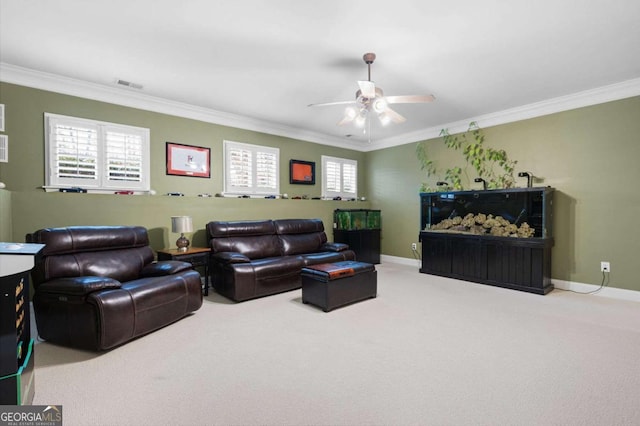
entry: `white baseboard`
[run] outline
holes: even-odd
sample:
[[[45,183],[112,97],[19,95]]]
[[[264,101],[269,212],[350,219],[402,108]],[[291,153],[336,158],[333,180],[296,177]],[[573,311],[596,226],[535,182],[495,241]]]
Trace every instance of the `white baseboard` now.
[[[569,290],[580,293],[591,293],[588,295],[605,297],[622,300],[640,302],[640,291],[629,290],[611,287],[604,287],[598,291],[599,285],[588,284],[561,280],[552,278],[552,283],[557,289],[564,290]],[[421,266],[421,260],[408,258],[386,255],[381,255],[381,261],[417,267],[419,269]]]
[[[552,278],[552,282],[555,287],[562,290],[569,290],[581,293],[590,293],[590,295],[606,297],[616,299],[631,301],[640,302],[640,291],[629,290],[611,287],[604,287],[599,290],[600,286],[596,285],[560,280]]]

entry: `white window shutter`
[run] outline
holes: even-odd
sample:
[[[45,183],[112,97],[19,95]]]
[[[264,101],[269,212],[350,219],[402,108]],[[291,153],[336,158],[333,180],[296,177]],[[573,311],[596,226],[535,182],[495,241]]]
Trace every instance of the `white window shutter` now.
[[[252,172],[252,153],[251,151],[239,148],[231,148],[228,153],[229,157],[228,165],[229,167],[229,185],[233,188],[244,188],[246,189],[251,188],[252,184],[251,180]]]
[[[279,149],[230,141],[224,141],[225,172],[224,193],[230,195],[277,195],[279,191]]]
[[[322,156],[322,198],[333,198],[337,197],[348,198],[357,198],[357,161],[348,159],[326,156]]]
[[[354,164],[344,163],[342,166],[342,172],[343,184],[342,191],[351,194],[355,197],[357,186],[357,182],[356,167]]]
[[[50,163],[50,175],[52,179],[51,184],[56,185],[81,186],[97,187],[99,175],[98,168],[98,131],[97,126],[92,126],[70,120],[61,120],[53,119],[49,121]]]
[[[131,190],[146,191],[150,189],[149,177],[150,169],[149,130],[141,128],[45,113],[47,170],[45,187],[79,187],[95,190]]]
[[[143,143],[141,135],[106,130],[105,135],[105,163],[106,177],[108,181],[142,182],[143,178]]]
[[[256,179],[258,188],[276,190],[277,184],[277,159],[275,153],[262,152],[258,152],[256,156],[257,167]]]
[[[326,187],[328,191],[335,192],[340,192],[341,186],[341,178],[340,163],[332,161],[327,161],[325,173],[327,182]]]

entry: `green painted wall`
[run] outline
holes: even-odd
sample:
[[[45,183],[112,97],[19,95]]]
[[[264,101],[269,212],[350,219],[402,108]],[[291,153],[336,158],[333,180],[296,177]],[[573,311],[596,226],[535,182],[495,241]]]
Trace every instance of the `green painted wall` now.
[[[505,149],[512,159],[519,160],[515,171],[529,171],[539,178],[534,186],[551,186],[555,188],[553,269],[552,277],[556,279],[600,285],[602,278],[599,261],[611,261],[610,287],[640,290],[636,266],[640,249],[640,229],[635,225],[640,213],[640,191],[636,188],[640,182],[640,96],[484,129],[486,146]],[[384,220],[382,246],[383,254],[412,258],[410,244],[417,241],[420,224],[418,196],[421,182],[426,181],[433,187],[444,176],[426,178],[415,155],[416,143],[367,153],[367,179],[373,208],[381,208]],[[440,138],[427,141],[428,149],[440,170],[464,163],[459,153],[447,149]],[[473,183],[474,172],[468,169],[469,179],[464,188],[480,188],[479,184]],[[517,178],[517,186],[526,186],[526,178]]]
[[[155,249],[173,246],[178,236],[169,234],[170,215],[192,215],[196,230],[192,244],[205,245],[204,225],[211,220],[318,217],[322,219],[331,239],[332,215],[335,208],[368,208],[369,202],[342,202],[310,200],[279,200],[196,197],[200,193],[221,193],[223,185],[223,139],[279,147],[281,165],[280,190],[291,197],[296,195],[321,196],[320,172],[321,154],[358,160],[359,166],[358,184],[366,194],[365,171],[365,153],[233,128],[136,109],[4,83],[0,83],[0,103],[5,104],[6,133],[9,137],[9,163],[0,163],[0,180],[7,185],[6,193],[11,195],[11,218],[5,218],[5,209],[1,210],[0,229],[9,226],[13,241],[24,241],[24,235],[43,227],[78,225],[138,224],[152,230],[152,244]],[[170,192],[183,192],[186,197],[150,196],[128,196],[105,194],[78,194],[46,193],[40,188],[44,183],[44,112],[74,116],[150,128],[151,132],[151,187],[159,194]],[[165,145],[167,141],[212,148],[212,175],[210,179],[166,175],[166,160]],[[316,161],[316,185],[289,185],[289,159]]]
[[[382,254],[411,258],[410,243],[417,242],[420,223],[418,194],[421,183],[426,180],[415,155],[415,143],[364,153],[186,119],[8,84],[0,83],[0,103],[6,104],[6,132],[9,136],[10,163],[0,163],[0,181],[7,183],[7,191],[0,191],[0,230],[9,228],[14,241],[22,241],[25,233],[44,227],[80,224],[140,224],[150,229],[153,248],[171,247],[178,236],[169,232],[169,216],[191,214],[198,229],[192,239],[195,245],[205,245],[203,229],[206,222],[212,220],[306,217],[320,217],[330,229],[334,208],[381,208],[383,217]],[[640,169],[637,165],[640,157],[640,97],[623,100],[484,129],[487,146],[505,149],[513,159],[518,160],[517,171],[530,171],[540,178],[535,184],[555,187],[553,278],[599,285],[602,278],[599,268],[601,259],[611,262],[610,286],[640,291],[634,263],[640,250],[640,234],[634,220],[640,216],[640,193],[635,188],[640,179]],[[44,184],[44,152],[43,115],[44,111],[151,128],[152,186],[160,195],[174,190],[186,193],[187,197],[139,196],[45,193],[38,187]],[[356,159],[359,163],[359,193],[368,197],[368,202],[336,202],[332,201],[199,198],[195,194],[222,192],[222,143],[224,139],[279,147],[281,151],[281,191],[293,195],[320,196],[321,186],[288,185],[288,161],[292,158],[316,162],[319,171],[321,154]],[[210,147],[212,151],[212,179],[169,176],[165,174],[165,141]],[[459,154],[446,149],[440,139],[426,141],[439,169],[461,164]],[[478,184],[467,183],[466,188],[476,188]],[[429,182],[433,187],[438,178],[434,177]],[[518,179],[518,184],[525,185],[525,179]],[[469,180],[476,177],[469,171]]]
[[[4,242],[8,242],[13,241],[12,236],[12,225],[11,202],[11,192],[4,189],[0,189],[0,241]]]

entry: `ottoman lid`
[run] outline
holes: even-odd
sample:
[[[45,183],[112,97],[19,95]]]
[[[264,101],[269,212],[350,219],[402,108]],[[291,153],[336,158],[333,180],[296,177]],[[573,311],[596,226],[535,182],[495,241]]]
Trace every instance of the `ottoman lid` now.
[[[331,280],[355,275],[361,273],[376,270],[373,264],[355,261],[341,261],[337,262],[305,266],[302,270],[303,275],[320,277],[324,280]]]

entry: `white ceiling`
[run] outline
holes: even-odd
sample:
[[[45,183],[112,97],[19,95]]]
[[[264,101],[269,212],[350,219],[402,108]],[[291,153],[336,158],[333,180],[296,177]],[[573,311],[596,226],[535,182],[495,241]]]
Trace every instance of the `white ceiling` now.
[[[158,98],[202,112],[225,117],[237,127],[275,129],[275,133],[349,147],[366,145],[367,136],[351,125],[336,126],[343,115],[344,106],[308,108],[307,104],[354,99],[358,81],[368,78],[362,54],[375,51],[377,58],[372,67],[372,80],[389,95],[434,94],[438,100],[429,104],[401,104],[393,106],[408,122],[383,128],[375,124],[371,134],[373,142],[418,140],[427,129],[441,128],[446,125],[625,82],[640,83],[640,0],[460,0],[456,1],[412,0],[321,0],[242,0],[228,1],[196,0],[115,0],[95,2],[83,0],[0,0],[0,61],[4,67],[0,79],[11,82],[16,69],[35,71],[107,87],[110,92],[152,99]],[[143,85],[142,91],[115,85],[116,78]]]

